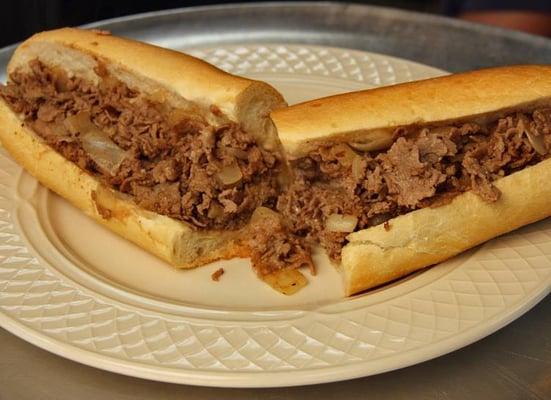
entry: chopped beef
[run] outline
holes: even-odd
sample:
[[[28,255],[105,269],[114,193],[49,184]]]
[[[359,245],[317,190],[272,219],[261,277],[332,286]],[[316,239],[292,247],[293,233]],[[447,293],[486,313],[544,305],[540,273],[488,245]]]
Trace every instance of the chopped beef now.
[[[250,230],[244,239],[244,243],[249,249],[252,263],[256,272],[260,276],[264,276],[283,269],[293,269],[305,267],[309,268],[311,273],[315,275],[315,267],[311,258],[310,250],[303,240],[290,232],[282,220],[280,215],[267,209],[259,208],[255,216]],[[254,222],[256,216],[257,222]]]
[[[211,279],[216,282],[218,282],[220,278],[225,272],[226,271],[222,268],[218,268],[216,271],[211,274]]]
[[[96,85],[76,77],[69,77],[60,69],[49,67],[37,60],[29,62],[30,71],[12,73],[10,83],[0,87],[0,96],[18,113],[22,113],[27,123],[51,146],[65,157],[98,177],[115,189],[128,194],[143,208],[189,222],[199,228],[234,229],[243,226],[256,208],[266,203],[274,203],[277,196],[277,178],[279,163],[275,155],[262,149],[252,137],[237,124],[229,121],[218,126],[211,126],[201,117],[152,100],[113,77],[100,65],[95,69],[100,83]],[[125,159],[110,171],[103,167],[108,164],[96,162],[97,158],[83,148],[83,129],[67,129],[67,123],[71,116],[88,120],[88,128],[100,131],[113,148],[124,152]],[[219,174],[230,166],[237,167],[242,175],[239,180],[229,185],[220,180]],[[222,113],[214,107],[217,117],[223,117]]]
[[[283,214],[291,232],[311,243],[320,243],[334,261],[339,262],[342,247],[347,243],[347,233],[329,231],[325,226],[326,220],[333,214],[351,215],[358,218],[357,230],[381,224],[389,230],[388,220],[402,214],[424,207],[437,207],[448,203],[460,193],[471,190],[487,202],[497,201],[502,193],[492,183],[497,179],[534,164],[547,157],[547,149],[551,147],[551,108],[542,108],[529,113],[512,113],[494,122],[483,125],[474,123],[428,127],[400,127],[394,133],[396,140],[390,148],[378,153],[357,153],[345,145],[322,146],[305,157],[293,162],[296,178],[289,189],[278,198],[277,209]],[[545,155],[535,149],[528,136],[542,136]]]
[[[337,213],[344,214],[352,214],[362,211],[355,204],[354,194],[344,195],[338,186],[333,187],[327,184],[312,185],[309,180],[298,177],[289,189],[279,197],[277,207],[279,212],[285,217],[285,221],[291,232],[300,237],[304,237],[310,246],[320,242],[332,258],[338,257],[345,241],[346,233],[325,231],[325,220],[329,215]]]
[[[409,141],[401,136],[394,144],[387,153],[379,155],[382,172],[387,188],[389,197],[394,199],[398,205],[408,207],[413,207],[423,199],[431,197],[435,194],[437,186],[446,179],[446,175],[437,168],[435,164],[439,162],[442,157],[434,153],[427,154],[434,157],[426,157],[427,161],[421,162],[420,148],[415,142]],[[431,145],[440,142],[435,138],[431,141]],[[446,155],[446,149],[444,145],[444,155]],[[435,162],[430,161],[431,158],[435,158]],[[419,140],[427,139],[426,137]]]
[[[275,154],[266,151],[237,124],[228,120],[214,127],[196,113],[170,107],[147,97],[111,76],[101,64],[95,69],[100,84],[95,85],[34,60],[29,63],[29,72],[12,72],[10,84],[0,86],[0,95],[46,143],[64,156],[117,190],[132,196],[135,202],[146,209],[191,223],[198,229],[236,229],[245,225],[256,210],[276,209],[280,214],[270,211],[262,217],[262,223],[253,223],[242,240],[249,249],[255,270],[260,277],[285,269],[306,267],[315,272],[310,253],[310,246],[320,243],[327,251],[331,259],[338,262],[348,233],[330,231],[325,224],[333,214],[351,216],[357,230],[383,224],[384,229],[391,230],[390,219],[417,209],[447,204],[458,194],[471,190],[487,202],[497,201],[502,194],[492,182],[546,158],[551,144],[551,108],[541,108],[529,113],[512,113],[488,124],[466,123],[443,126],[414,126],[397,128],[394,133],[395,141],[389,149],[376,153],[357,153],[346,144],[322,145],[307,156],[293,162],[295,180],[281,193],[276,182],[281,165]],[[210,112],[218,118],[225,119],[220,109],[211,105]],[[224,271],[217,270],[212,277],[216,281]],[[114,158],[109,162],[104,161],[106,154]]]
[[[466,154],[463,160],[462,165],[467,176],[470,176],[470,186],[473,191],[483,199],[486,201],[491,202],[498,200],[500,196],[500,192],[491,182],[492,178],[488,170],[483,165],[482,160],[477,158],[476,152]]]

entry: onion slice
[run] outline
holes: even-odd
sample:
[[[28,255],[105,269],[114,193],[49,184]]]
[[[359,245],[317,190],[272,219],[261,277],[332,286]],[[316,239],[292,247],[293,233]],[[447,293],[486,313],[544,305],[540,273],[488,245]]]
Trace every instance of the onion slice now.
[[[536,152],[540,154],[541,155],[546,155],[547,153],[546,144],[545,146],[544,137],[541,135],[536,135],[531,132],[527,130],[525,132],[531,145],[532,145]]]
[[[212,219],[216,219],[222,217],[224,213],[224,208],[220,205],[216,203],[211,203],[210,207],[208,210],[208,218]]]
[[[231,185],[241,181],[243,176],[241,171],[237,163],[235,163],[228,166],[224,166],[217,174],[218,179],[225,185]]]
[[[363,152],[372,150],[373,144],[370,142],[366,143],[356,142],[352,142],[348,144],[350,145],[349,146],[356,150],[361,151]]]
[[[358,222],[358,218],[354,215],[340,214],[331,214],[327,219],[325,224],[326,230],[333,232],[339,232],[348,233],[353,232],[356,227]]]
[[[79,137],[83,148],[93,161],[101,168],[106,171],[111,175],[115,175],[123,161],[127,155],[125,151],[112,141],[108,134],[104,132],[91,122],[89,113],[84,112],[71,116],[67,117],[64,123],[67,129],[74,134],[79,133]]]
[[[91,115],[87,112],[81,112],[77,114],[69,116],[64,120],[64,124],[67,129],[74,135],[79,134],[83,134],[91,130],[98,129],[91,121]]]
[[[104,132],[100,129],[91,121],[89,112],[84,111],[77,114],[67,117],[63,123],[69,132],[76,136],[78,134],[84,150],[97,165],[111,175],[115,175],[126,157],[126,152],[115,143],[111,139],[108,134]]]
[[[82,145],[84,149],[97,164],[112,175],[115,175],[126,156],[126,152],[112,141],[107,134],[98,129],[86,132],[81,138]]]

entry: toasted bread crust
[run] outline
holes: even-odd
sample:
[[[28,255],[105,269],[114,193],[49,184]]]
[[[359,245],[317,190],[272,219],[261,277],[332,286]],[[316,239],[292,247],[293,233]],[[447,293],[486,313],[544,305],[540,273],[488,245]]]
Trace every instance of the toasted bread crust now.
[[[102,184],[94,177],[63,157],[45,143],[20,121],[3,100],[0,100],[0,142],[20,165],[44,185],[80,209],[87,215],[116,233],[171,264],[181,268],[190,268],[206,264],[215,260],[242,256],[244,251],[231,237],[221,232],[196,231],[186,223],[142,209],[129,199]]]
[[[383,149],[391,145],[393,132],[398,127],[421,124],[440,124],[456,121],[491,118],[496,118],[513,109],[526,109],[545,104],[551,104],[551,66],[526,65],[485,69],[373,89],[332,96],[303,103],[272,112],[272,118],[278,130],[279,137],[289,158],[299,158],[318,147],[320,143],[343,142],[361,142],[366,151]]]
[[[318,99],[273,112],[272,116],[286,155],[293,160],[302,157],[322,145],[339,142],[368,144],[362,148],[367,151],[384,149],[394,143],[393,132],[399,127],[418,125],[440,125],[470,121],[482,123],[497,119],[508,113],[516,111],[523,112],[551,104],[551,66],[513,66],[487,69]],[[496,181],[495,185],[501,192],[501,197],[496,203],[487,203],[470,191],[458,196],[449,204],[434,208],[424,208],[390,219],[387,226],[379,225],[353,233],[348,236],[349,243],[343,248],[341,268],[347,296],[393,280],[424,267],[443,261],[485,241],[551,215],[551,184],[551,160],[546,160]]]
[[[175,107],[186,107],[206,118],[210,122],[216,125],[219,112],[212,112],[211,105],[223,112],[223,117],[239,123],[248,132],[257,138],[265,148],[273,149],[278,140],[268,116],[271,110],[286,105],[281,95],[268,84],[231,75],[203,61],[182,53],[94,31],[65,28],[36,34],[19,46],[9,63],[8,72],[29,68],[29,61],[37,59],[50,66],[62,68],[69,73],[94,82],[99,79],[95,71],[99,64],[131,87],[149,95],[161,96]],[[0,99],[0,142],[20,164],[43,184],[79,208],[89,216],[123,237],[179,268],[191,268],[217,260],[246,255],[245,249],[235,240],[237,232],[230,232],[198,230],[186,223],[142,209],[126,196],[107,187],[95,177],[64,158],[50,147],[28,127],[24,125],[20,117],[14,113],[4,101]]]
[[[520,227],[551,216],[551,184],[551,158],[496,181],[495,185],[501,192],[501,198],[495,203],[488,203],[472,192],[467,192],[458,196],[449,204],[435,208],[425,208],[402,215],[389,221],[390,230],[381,225],[353,233],[348,236],[349,242],[343,249],[341,266],[345,284],[345,293],[350,295],[393,280],[427,266],[441,262],[479,244]]]

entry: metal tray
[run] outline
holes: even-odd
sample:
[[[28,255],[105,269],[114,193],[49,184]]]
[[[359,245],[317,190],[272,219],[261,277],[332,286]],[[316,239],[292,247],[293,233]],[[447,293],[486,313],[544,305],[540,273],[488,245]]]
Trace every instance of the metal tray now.
[[[453,72],[494,65],[536,63],[551,63],[551,40],[527,34],[431,15],[381,7],[337,2],[268,2],[264,3],[237,4],[179,9],[147,13],[92,23],[86,26],[110,30],[115,34],[131,37],[166,46],[174,42],[180,43],[183,36],[187,37],[187,47],[208,47],[213,45],[231,43],[295,43],[323,45],[356,49],[382,53],[413,60]],[[0,56],[9,58],[9,52]]]
[[[521,33],[430,15],[372,6],[334,2],[275,2],[260,4],[215,6],[156,12],[91,24],[120,34],[168,46],[176,37],[179,44],[183,35],[187,38],[187,47],[199,46],[204,47],[224,43],[262,43],[267,42],[311,44],[350,48],[383,53],[413,60],[449,71],[458,71],[486,66],[525,63],[551,63],[551,40]]]

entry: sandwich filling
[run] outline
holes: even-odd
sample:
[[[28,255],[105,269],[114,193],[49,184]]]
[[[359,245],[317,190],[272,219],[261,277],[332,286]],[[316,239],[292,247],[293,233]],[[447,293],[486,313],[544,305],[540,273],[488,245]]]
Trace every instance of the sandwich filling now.
[[[63,69],[48,66],[38,60],[32,60],[27,71],[17,71],[11,74],[9,84],[0,86],[0,95],[15,112],[23,116],[25,123],[52,148],[112,188],[129,196],[142,208],[187,222],[198,229],[233,230],[243,227],[250,219],[254,211],[261,206],[274,207],[278,196],[278,178],[282,164],[276,153],[265,150],[239,124],[227,119],[217,107],[211,106],[208,111],[211,123],[200,113],[168,106],[167,102],[146,96],[112,76],[99,64],[95,71],[100,84],[94,84],[77,77],[70,77]],[[279,238],[275,249],[264,245],[249,246],[256,259],[255,270],[261,276],[283,268],[294,268],[311,263],[308,250],[291,235],[283,235],[281,223],[277,222]]]
[[[47,143],[66,158],[93,174],[113,188],[132,197],[136,203],[145,209],[188,222],[198,228],[219,229],[235,229],[243,226],[257,207],[275,201],[277,194],[277,177],[280,162],[274,153],[268,152],[258,145],[252,136],[235,123],[226,119],[216,107],[211,107],[210,112],[223,121],[217,126],[210,124],[199,114],[173,108],[163,102],[146,97],[98,67],[96,73],[100,79],[98,86],[75,77],[69,78],[63,70],[46,66],[38,60],[30,61],[30,72],[14,72],[8,85],[0,87],[0,94],[9,104],[15,112],[23,114],[26,123]]]
[[[307,156],[291,162],[295,179],[282,191],[277,180],[283,167],[279,155],[265,149],[237,123],[230,120],[214,105],[208,109],[208,119],[203,113],[172,107],[165,101],[144,95],[112,76],[99,64],[95,71],[99,84],[68,76],[66,72],[33,59],[27,70],[13,72],[7,85],[0,85],[0,95],[34,132],[56,151],[112,188],[127,195],[142,208],[187,222],[198,229],[231,230],[242,228],[253,218],[262,219],[242,241],[250,250],[256,272],[264,277],[284,269],[295,269],[306,266],[314,273],[309,247],[321,243],[333,261],[338,262],[348,233],[382,224],[391,230],[390,219],[417,209],[445,204],[461,193],[471,190],[487,202],[496,202],[501,195],[493,181],[547,158],[551,144],[551,108],[541,108],[528,112],[513,112],[489,123],[468,122],[437,126],[414,126],[397,128],[394,133],[395,141],[389,149],[375,153],[363,151],[345,143],[322,144]]]
[[[461,123],[442,126],[414,126],[395,129],[395,141],[389,149],[376,153],[361,152],[344,143],[323,145],[303,158],[293,161],[296,178],[289,189],[279,197],[277,208],[285,217],[291,232],[304,238],[309,243],[321,243],[333,261],[339,262],[342,248],[347,242],[346,238],[349,233],[382,224],[388,229],[392,228],[388,220],[417,209],[446,204],[459,194],[471,190],[487,202],[496,202],[500,197],[500,191],[492,184],[495,180],[536,163],[548,157],[551,144],[551,108],[542,108],[529,112],[508,114],[491,123]]]

